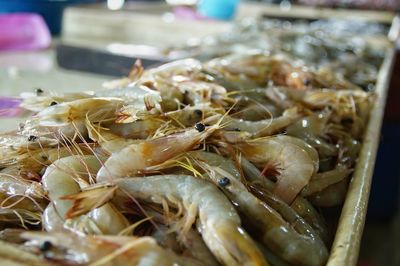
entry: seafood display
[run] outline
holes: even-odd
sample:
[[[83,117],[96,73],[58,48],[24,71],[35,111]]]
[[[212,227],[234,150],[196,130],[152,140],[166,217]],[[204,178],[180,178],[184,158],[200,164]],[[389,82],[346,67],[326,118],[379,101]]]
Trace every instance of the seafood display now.
[[[272,54],[280,53],[288,55],[317,68],[322,75],[326,75],[331,71],[335,72],[338,76],[343,77],[366,90],[370,91],[375,89],[376,77],[384,57],[386,49],[391,45],[387,42],[386,36],[389,30],[386,25],[373,22],[352,19],[346,20],[340,19],[305,21],[300,19],[290,20],[263,18],[253,19],[248,18],[236,23],[230,32],[201,39],[190,39],[187,44],[165,48],[165,54],[178,51],[203,59],[208,59],[250,49],[259,49]],[[329,75],[324,78],[329,79]]]
[[[0,243],[8,243],[53,265],[326,265],[335,231],[325,221],[324,210],[342,206],[357,161],[370,112],[376,96],[372,90],[383,55],[368,51],[370,46],[358,46],[353,60],[363,62],[354,72],[349,66],[342,68],[340,48],[317,45],[322,50],[336,50],[324,58],[299,52],[296,47],[277,48],[284,39],[289,44],[301,37],[300,31],[293,35],[277,33],[269,36],[271,48],[261,48],[263,38],[255,39],[248,43],[260,42],[257,47],[232,37],[241,48],[226,47],[221,54],[214,54],[210,60],[185,59],[144,70],[139,61],[135,62],[129,77],[106,84],[107,88],[98,91],[53,95],[42,90],[23,95],[22,107],[33,112],[32,116],[15,131],[0,134]],[[253,26],[247,26],[241,34],[252,34]],[[316,40],[324,39],[315,31]]]

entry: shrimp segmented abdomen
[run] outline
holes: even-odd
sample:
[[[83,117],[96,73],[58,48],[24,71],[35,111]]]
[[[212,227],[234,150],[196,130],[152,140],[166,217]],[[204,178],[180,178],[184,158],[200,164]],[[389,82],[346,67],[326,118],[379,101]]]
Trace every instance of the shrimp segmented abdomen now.
[[[168,199],[172,198],[181,200],[185,207],[198,212],[199,221],[197,224],[199,230],[206,244],[217,258],[226,265],[267,265],[262,255],[246,232],[240,227],[240,218],[227,198],[214,186],[209,183],[191,176],[184,176],[171,175],[167,176],[154,176],[142,178],[134,178],[118,179],[113,182],[124,192],[117,192],[117,196],[126,198],[126,192],[135,197],[154,202],[160,203],[163,198]]]
[[[259,168],[264,168],[270,165],[276,168],[277,174],[277,181],[273,192],[287,203],[290,204],[305,185],[307,185],[311,177],[315,170],[315,164],[306,151],[300,147],[275,136],[270,138],[246,143],[242,143],[238,145],[240,149],[248,160],[256,164]]]

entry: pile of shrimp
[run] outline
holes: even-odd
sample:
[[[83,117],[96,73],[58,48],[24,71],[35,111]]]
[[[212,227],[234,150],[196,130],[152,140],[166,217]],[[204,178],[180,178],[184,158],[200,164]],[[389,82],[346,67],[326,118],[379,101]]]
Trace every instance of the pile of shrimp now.
[[[386,52],[390,44],[387,38],[388,29],[385,25],[373,22],[354,20],[354,18],[341,18],[323,19],[310,22],[298,19],[293,20],[266,18],[246,18],[236,22],[230,31],[217,34],[206,38],[192,39],[186,43],[175,45],[164,49],[166,54],[180,53],[201,58],[210,58],[226,55],[236,51],[255,49],[259,49],[273,53],[284,53],[317,67],[322,74],[330,75],[329,70],[344,77],[365,90],[370,91],[375,89],[376,78]]]
[[[324,265],[328,258],[332,236],[320,211],[343,203],[352,171],[355,165],[374,95],[339,77],[327,80],[309,66],[296,64],[290,58],[260,53],[246,53],[217,58],[205,63],[192,59],[180,60],[145,71],[138,60],[128,77],[107,84],[107,89],[94,92],[80,92],[55,96],[40,90],[24,96],[22,106],[33,112],[32,116],[15,131],[0,135],[0,185],[1,207],[0,211],[1,241],[14,244],[26,252],[32,253],[55,265]]]

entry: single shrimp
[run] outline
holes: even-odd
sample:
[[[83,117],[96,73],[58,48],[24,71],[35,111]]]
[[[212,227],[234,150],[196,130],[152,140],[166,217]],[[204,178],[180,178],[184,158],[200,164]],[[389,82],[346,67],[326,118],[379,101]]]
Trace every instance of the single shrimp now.
[[[23,131],[24,134],[49,135],[64,136],[68,138],[74,138],[77,136],[86,136],[86,125],[87,121],[94,123],[108,121],[114,121],[117,117],[117,112],[123,105],[124,101],[118,98],[88,98],[86,99],[80,99],[70,102],[56,103],[37,113],[30,122],[25,124]]]
[[[282,258],[296,265],[320,265],[324,263],[328,255],[327,249],[312,228],[288,206],[283,202],[273,197],[272,198],[275,207],[279,207],[279,213],[284,213],[283,217],[268,205],[252,195],[241,181],[241,174],[237,169],[233,161],[216,154],[202,151],[194,151],[187,153],[187,158],[194,160],[192,164],[199,167],[206,173],[202,175],[210,180],[221,189],[246,218],[246,223],[251,224],[256,231],[255,235],[259,237],[263,243],[274,251]],[[289,218],[287,222],[282,218]]]
[[[211,126],[204,126],[204,124],[196,124],[195,129],[189,128],[179,132],[150,140],[144,141],[138,144],[132,144],[118,152],[112,154],[107,160],[104,165],[97,174],[97,181],[99,182],[108,180],[111,178],[126,177],[124,176],[135,175],[146,169],[148,167],[159,164],[180,154],[183,152],[191,150],[202,142],[216,130],[220,127],[218,124]]]
[[[29,176],[30,175],[32,176],[41,174],[45,167],[46,167],[58,159],[76,154],[86,154],[90,153],[90,149],[83,145],[73,145],[75,146],[70,146],[51,148],[39,148],[31,150],[27,150],[23,153],[14,156],[3,161],[0,160],[0,167],[5,167],[2,172],[6,171],[11,172],[14,174]]]
[[[316,169],[315,168],[315,164],[304,149],[294,144],[290,143],[276,136],[268,138],[256,140],[238,144],[238,148],[248,160],[254,163],[258,167],[266,169],[274,169],[278,174],[276,175],[277,181],[274,190],[274,194],[275,194],[289,204],[293,201],[298,194],[308,183]]]
[[[134,237],[112,236],[84,236],[77,234],[61,232],[52,232],[51,234],[42,232],[27,232],[21,231],[13,234],[19,234],[19,238],[25,241],[24,245],[31,248],[34,253],[41,254],[47,259],[64,264],[93,265],[91,266],[106,265],[160,265],[164,266],[181,265],[202,265],[197,261],[190,258],[178,255],[171,251],[160,247],[152,237]]]
[[[21,96],[23,101],[21,102],[20,107],[35,112],[39,112],[45,109],[53,103],[57,103],[68,102],[80,99],[89,98],[94,97],[90,94],[86,93],[68,93],[60,95],[50,95],[39,88],[35,93],[22,93]]]
[[[81,186],[86,186],[90,179],[93,179],[95,174],[102,164],[96,156],[90,155],[84,156],[72,156],[63,158],[56,161],[47,168],[42,178],[42,184],[47,191],[50,199],[58,215],[65,221],[68,214],[68,210],[74,205],[69,201],[63,198],[63,197],[80,192],[81,190]],[[125,217],[121,214],[110,204],[106,204],[99,208],[94,209],[87,215],[94,223],[103,234],[117,234],[129,225]],[[111,228],[109,225],[112,220],[113,225]]]
[[[144,120],[138,120],[134,122],[128,123],[117,123],[106,126],[111,130],[112,134],[113,133],[126,138],[140,139],[144,139],[150,137],[158,130],[162,127],[169,123],[178,127],[183,128],[195,125],[195,123],[200,122],[204,118],[215,112],[214,109],[206,105],[199,105],[195,106],[187,106],[182,109],[164,113],[150,117]]]
[[[89,119],[90,122],[94,123],[116,118],[116,113],[119,108],[122,107],[123,101],[117,98],[91,98],[87,99],[80,99],[70,102],[66,102],[50,106],[38,113],[36,116],[39,120],[39,124],[43,126],[53,127],[66,126],[70,125],[73,122],[79,120]]]
[[[243,131],[251,133],[251,137],[256,138],[260,137],[269,136],[282,130],[293,123],[297,121],[301,116],[299,113],[297,108],[293,108],[285,111],[282,116],[276,118],[257,121],[245,121],[241,119],[237,119],[227,116],[221,122],[227,124],[226,130]],[[217,120],[221,119],[222,115],[218,116],[214,115],[208,119],[205,119],[204,123],[211,123]]]
[[[227,198],[213,185],[203,180],[190,176],[168,175],[161,176],[152,176],[141,178],[127,178],[114,180],[114,184],[118,187],[116,198],[130,199],[129,195],[144,200],[161,204],[165,200],[174,205],[182,205],[186,211],[182,232],[183,233],[189,229],[198,217],[197,227],[203,239],[208,247],[218,260],[226,265],[268,265],[264,258],[253,241],[240,225],[240,218]]]
[[[278,211],[287,221],[296,220],[290,217],[297,217],[289,212],[293,210],[309,224],[319,235],[323,239],[325,243],[329,243],[329,236],[325,221],[308,200],[298,195],[291,204],[289,210],[284,206],[288,206],[270,192],[273,191],[275,184],[270,180],[266,178],[262,174],[258,169],[258,168],[251,163],[244,157],[240,157],[240,164],[250,188],[255,195]],[[283,210],[284,212],[280,212],[279,210]]]

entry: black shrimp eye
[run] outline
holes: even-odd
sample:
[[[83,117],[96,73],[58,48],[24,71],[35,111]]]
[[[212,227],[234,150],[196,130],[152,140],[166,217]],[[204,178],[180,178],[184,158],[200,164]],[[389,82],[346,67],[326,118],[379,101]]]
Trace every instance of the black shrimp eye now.
[[[36,88],[35,91],[37,95],[39,95],[43,93],[44,91],[40,88]]]
[[[48,251],[50,248],[51,250],[52,244],[50,241],[45,241],[41,244],[40,249],[42,251]]]
[[[218,180],[218,184],[223,187],[224,187],[230,184],[230,179],[228,177],[224,177]]]
[[[240,132],[242,130],[239,128],[234,128],[233,130],[237,132]]]
[[[308,86],[309,84],[310,86],[311,82],[310,80],[306,78],[304,81],[304,85]]]
[[[194,113],[198,116],[202,116],[203,112],[201,110],[197,109],[193,111],[195,112]]]
[[[205,129],[205,125],[202,123],[196,123],[195,125],[195,129],[200,132],[203,132]]]
[[[50,103],[50,106],[53,106],[58,104],[58,103],[54,101]]]
[[[28,137],[28,141],[35,141],[38,137],[31,135]]]

